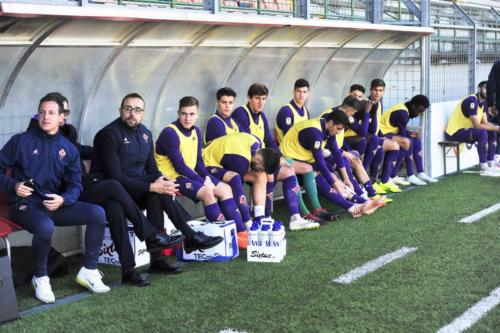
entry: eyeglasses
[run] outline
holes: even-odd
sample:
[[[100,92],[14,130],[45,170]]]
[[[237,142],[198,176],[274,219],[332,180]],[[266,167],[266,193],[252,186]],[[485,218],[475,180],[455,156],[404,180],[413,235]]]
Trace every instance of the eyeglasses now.
[[[144,111],[145,110],[139,107],[136,107],[134,108],[130,106],[126,106],[121,108],[125,114],[126,113],[130,114],[133,113],[135,115],[139,115],[143,113]]]
[[[64,109],[63,112],[64,113],[67,115],[71,114],[70,113],[70,109]]]

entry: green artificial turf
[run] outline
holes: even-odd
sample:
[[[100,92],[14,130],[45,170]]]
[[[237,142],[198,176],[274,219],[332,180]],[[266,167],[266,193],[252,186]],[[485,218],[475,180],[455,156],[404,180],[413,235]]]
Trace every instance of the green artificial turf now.
[[[152,276],[152,286],[145,288],[116,286],[106,295],[96,295],[62,306],[52,308],[0,327],[0,332],[217,332],[226,329],[249,332],[436,332],[500,285],[500,211],[492,214],[473,224],[460,224],[458,220],[499,202],[500,179],[481,177],[475,173],[448,177],[436,184],[425,186],[394,196],[395,201],[373,215],[356,219],[343,215],[340,221],[315,231],[288,233],[287,256],[282,263],[248,263],[244,252],[234,261],[222,263],[194,263],[184,266],[184,273],[176,276]],[[418,247],[416,251],[346,286],[333,283],[333,279],[373,259],[405,246]],[[470,332],[498,332],[500,325],[500,308],[495,308],[474,326]],[[53,280],[53,288],[58,298],[77,293],[82,290],[73,283],[73,275]],[[24,288],[18,292],[19,304],[24,310],[36,304],[30,288]],[[107,282],[119,280],[119,270],[103,266]],[[287,219],[284,206],[280,201],[275,208],[275,218]]]

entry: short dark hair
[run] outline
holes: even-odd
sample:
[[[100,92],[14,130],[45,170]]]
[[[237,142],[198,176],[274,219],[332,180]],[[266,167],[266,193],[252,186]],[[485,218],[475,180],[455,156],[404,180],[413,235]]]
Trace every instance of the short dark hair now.
[[[310,84],[309,83],[306,79],[301,78],[297,80],[296,80],[294,84],[294,90],[305,87],[310,88]]]
[[[362,85],[358,84],[352,84],[350,88],[350,92],[352,92],[356,90],[358,90],[362,92],[363,94],[365,93],[365,89]]]
[[[124,101],[129,98],[137,98],[142,100],[145,105],[145,102],[142,96],[137,93],[130,93],[123,97],[123,98],[121,102],[120,108],[122,108],[124,104]]]
[[[218,90],[216,94],[217,100],[220,100],[221,97],[226,96],[234,97],[234,99],[237,95],[235,91],[232,88],[228,87],[223,87]]]
[[[479,81],[478,88],[479,88],[485,85],[487,85],[487,81],[481,81],[480,83]]]
[[[268,89],[265,84],[261,83],[253,83],[249,88],[247,93],[248,97],[252,98],[254,96],[268,96],[269,92]]]
[[[336,125],[340,124],[344,125],[345,128],[348,128],[350,124],[349,117],[343,112],[330,112],[326,117],[326,121],[334,121],[332,122]]]
[[[184,107],[188,107],[193,106],[199,107],[199,102],[195,97],[191,96],[184,96],[186,97],[182,97],[179,101],[179,106],[178,110],[179,110]]]
[[[428,97],[424,96],[426,95],[415,95],[409,102],[410,105],[414,105],[423,106],[426,110],[430,105],[430,103]]]
[[[280,163],[281,154],[276,149],[272,148],[263,148],[258,151],[262,156],[264,166],[264,170],[266,174],[273,174],[278,170]]]
[[[359,100],[355,97],[351,95],[350,95],[345,98],[344,99],[341,105],[344,107],[351,107],[359,111],[361,110],[361,104]]]
[[[386,87],[386,82],[381,79],[374,79],[371,81],[370,88],[371,89],[373,89],[377,87]]]
[[[64,99],[62,95],[60,93],[56,92],[51,92],[46,95],[40,99],[38,108],[40,109],[42,103],[47,102],[53,102],[57,103],[58,107],[58,114],[62,114],[64,111],[64,107],[63,103]]]

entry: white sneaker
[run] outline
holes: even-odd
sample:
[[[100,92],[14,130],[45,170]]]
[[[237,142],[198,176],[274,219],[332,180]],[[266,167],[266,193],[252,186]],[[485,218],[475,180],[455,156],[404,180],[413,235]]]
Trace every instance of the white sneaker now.
[[[433,183],[439,182],[438,181],[438,180],[429,176],[422,172],[420,173],[418,173],[417,176],[418,178],[426,182]]]
[[[391,180],[394,184],[404,186],[408,186],[412,184],[404,179],[404,178],[397,176],[391,179]]]
[[[409,176],[407,179],[411,184],[421,186],[426,185],[427,183],[419,178],[415,175],[411,175],[413,176]]]
[[[320,228],[320,224],[316,222],[309,220],[301,218],[299,218],[295,220],[290,222],[289,227],[290,231],[307,230],[311,230]]]
[[[35,297],[39,300],[45,303],[54,303],[55,301],[55,296],[53,292],[50,284],[50,280],[48,276],[39,277],[33,276],[32,280],[32,284],[35,290]]]
[[[105,293],[111,289],[103,283],[102,280],[103,275],[100,271],[96,269],[92,270],[82,267],[78,273],[75,280],[77,283],[95,293]]]
[[[500,172],[495,171],[490,169],[489,169],[485,171],[481,171],[480,174],[482,176],[496,177],[500,177]]]

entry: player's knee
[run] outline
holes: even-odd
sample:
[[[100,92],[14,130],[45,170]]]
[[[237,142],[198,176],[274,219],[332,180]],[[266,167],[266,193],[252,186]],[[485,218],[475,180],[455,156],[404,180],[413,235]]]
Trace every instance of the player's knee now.
[[[36,233],[38,239],[41,239],[45,241],[50,241],[51,238],[54,231],[54,225],[51,219],[49,217],[38,222],[34,233]]]
[[[391,140],[385,140],[384,143],[384,147],[385,147],[387,151],[397,150],[401,149],[400,148],[399,144],[395,141]]]
[[[224,183],[220,182],[217,186],[217,191],[219,192],[219,196],[223,197],[224,198],[233,196],[233,194],[232,190],[230,186]]]
[[[400,146],[404,149],[406,150],[410,149],[411,143],[411,141],[407,138],[402,138],[400,142]]]

